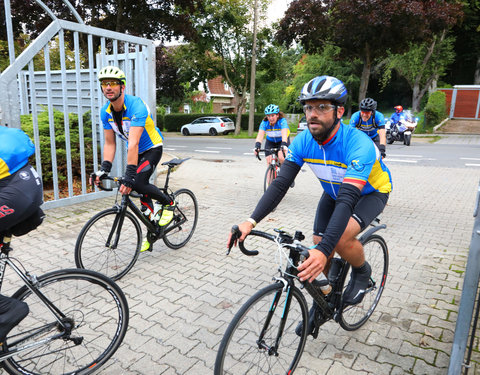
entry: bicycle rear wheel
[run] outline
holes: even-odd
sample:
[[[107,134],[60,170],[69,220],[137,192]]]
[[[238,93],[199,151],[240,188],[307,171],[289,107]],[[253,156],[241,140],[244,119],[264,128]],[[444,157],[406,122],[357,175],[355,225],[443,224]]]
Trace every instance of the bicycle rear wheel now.
[[[198,218],[198,205],[194,193],[187,189],[180,189],[174,193],[175,201],[176,205],[174,211],[174,215],[173,219],[166,229],[163,238],[164,243],[169,247],[173,249],[178,249],[184,246],[189,241],[193,234],[197,224]]]
[[[256,374],[263,373],[283,375],[293,373],[302,355],[307,337],[308,304],[299,289],[293,286],[287,292],[283,292],[284,283],[277,283],[268,286],[255,293],[241,308],[233,318],[220,344],[216,359],[214,373],[215,375],[234,374]],[[299,322],[303,323],[302,335],[298,337],[294,330]]]
[[[75,263],[77,267],[96,271],[104,274],[113,280],[117,280],[124,276],[134,265],[139,255],[142,237],[140,225],[134,215],[130,212],[126,211],[121,224],[121,215],[116,208],[110,208],[99,213],[92,217],[85,225],[82,229],[77,239],[75,247]],[[118,232],[120,234],[117,245],[113,246]]]
[[[129,310],[125,295],[115,283],[103,275],[91,271],[78,269],[68,269],[48,273],[38,278],[38,282],[35,286],[65,317],[60,320],[70,327],[70,332],[66,332],[44,303],[38,296],[25,286],[19,289],[13,297],[26,302],[30,310],[29,315],[10,332],[5,341],[3,352],[20,350],[17,354],[5,360],[2,364],[8,373],[16,375],[65,374],[89,374],[100,368],[115,352],[123,341],[128,326]],[[27,349],[21,351],[21,348],[29,345]],[[35,346],[42,340],[46,341]]]
[[[264,193],[270,185],[277,176],[277,173],[274,167],[270,164],[269,164],[267,168],[264,180]]]
[[[370,264],[372,270],[372,274],[370,279],[369,286],[361,303],[353,306],[347,306],[342,311],[339,323],[345,330],[351,331],[360,328],[371,316],[377,305],[383,292],[388,272],[388,265],[389,261],[388,250],[385,240],[380,236],[375,234],[365,239],[367,240],[363,243],[366,261]],[[351,274],[351,267],[346,278]]]

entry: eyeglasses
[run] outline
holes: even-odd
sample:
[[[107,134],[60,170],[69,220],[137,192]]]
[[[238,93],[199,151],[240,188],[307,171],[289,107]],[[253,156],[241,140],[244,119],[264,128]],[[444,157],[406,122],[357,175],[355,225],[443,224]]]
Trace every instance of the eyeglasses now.
[[[121,84],[120,83],[119,81],[102,81],[101,83],[101,87],[106,88],[108,86],[113,87],[111,88],[116,87]]]
[[[314,106],[307,104],[303,106],[303,109],[305,113],[309,113],[315,110],[320,113],[324,114],[329,112],[336,108],[336,106],[331,104],[323,104],[324,103]]]
[[[362,110],[360,111],[363,115],[364,114],[368,115],[372,113],[372,111],[368,110]]]

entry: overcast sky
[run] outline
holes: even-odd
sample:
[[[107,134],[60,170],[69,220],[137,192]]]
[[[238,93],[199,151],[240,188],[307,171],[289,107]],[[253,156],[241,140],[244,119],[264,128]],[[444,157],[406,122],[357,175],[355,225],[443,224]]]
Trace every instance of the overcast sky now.
[[[272,22],[278,21],[279,19],[283,18],[284,14],[288,7],[290,0],[272,0],[272,4],[269,6],[267,18]]]

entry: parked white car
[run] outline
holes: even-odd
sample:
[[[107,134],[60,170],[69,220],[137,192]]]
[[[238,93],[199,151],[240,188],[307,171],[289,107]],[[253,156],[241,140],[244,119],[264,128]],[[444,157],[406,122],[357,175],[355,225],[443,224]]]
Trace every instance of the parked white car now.
[[[306,129],[307,129],[307,123],[306,118],[304,115],[299,122],[298,125],[297,129],[297,133],[298,133]]]
[[[186,136],[193,134],[208,134],[212,136],[216,136],[217,134],[221,134],[225,135],[234,131],[235,127],[234,122],[230,118],[217,116],[218,117],[202,117],[196,119],[190,123],[182,126],[181,129],[181,133]]]

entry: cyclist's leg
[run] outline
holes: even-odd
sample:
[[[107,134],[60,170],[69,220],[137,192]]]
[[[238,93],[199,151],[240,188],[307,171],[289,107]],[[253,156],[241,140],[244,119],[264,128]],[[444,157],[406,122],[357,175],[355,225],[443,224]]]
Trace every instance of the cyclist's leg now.
[[[266,137],[265,146],[265,154],[266,160],[268,165],[271,164],[272,158],[272,154],[274,154],[270,151],[269,150],[273,148],[278,148],[280,144],[280,143],[273,142],[267,138]]]
[[[34,168],[28,164],[10,176],[0,180],[0,232],[3,232],[24,221],[37,212],[39,207],[43,201],[43,188],[41,180]]]
[[[3,343],[9,331],[28,315],[29,311],[28,305],[24,302],[16,299],[0,295],[0,343]]]

